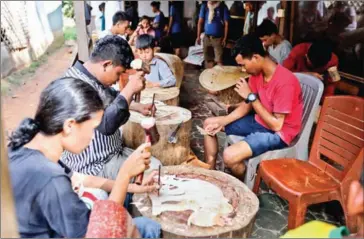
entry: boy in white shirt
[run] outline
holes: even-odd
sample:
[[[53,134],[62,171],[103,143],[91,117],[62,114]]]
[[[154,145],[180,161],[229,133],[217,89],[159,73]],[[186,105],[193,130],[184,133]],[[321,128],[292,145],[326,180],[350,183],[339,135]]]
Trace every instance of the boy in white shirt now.
[[[267,19],[266,19],[257,27],[256,32],[257,36],[261,39],[265,48],[269,53],[270,55],[277,63],[282,65],[283,61],[287,58],[290,53],[292,49],[292,47],[289,41],[285,40],[282,36],[278,34],[278,29],[276,25],[271,21]]]
[[[112,18],[113,25],[111,28],[101,32],[98,37],[99,37],[99,39],[104,37],[107,35],[118,35],[124,38],[125,40],[125,35],[130,23],[129,17],[125,12],[119,11],[117,12],[116,12]]]

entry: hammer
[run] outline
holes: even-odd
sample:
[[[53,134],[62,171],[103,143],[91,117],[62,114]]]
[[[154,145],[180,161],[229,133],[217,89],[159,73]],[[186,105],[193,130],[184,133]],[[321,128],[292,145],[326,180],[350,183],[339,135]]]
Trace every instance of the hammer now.
[[[132,68],[137,71],[141,71],[145,73],[143,74],[150,74],[150,66],[149,64],[144,62],[140,59],[134,59],[131,63],[131,68]],[[141,94],[140,92],[135,94],[135,102],[139,103],[140,102]]]

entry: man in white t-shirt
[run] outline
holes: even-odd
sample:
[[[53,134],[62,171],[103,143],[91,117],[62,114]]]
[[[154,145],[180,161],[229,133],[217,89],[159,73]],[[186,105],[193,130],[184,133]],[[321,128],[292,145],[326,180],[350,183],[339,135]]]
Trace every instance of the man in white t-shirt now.
[[[115,13],[112,18],[113,25],[110,29],[106,29],[105,31],[100,32],[98,37],[99,39],[104,37],[107,35],[118,35],[124,38],[125,40],[126,31],[129,26],[130,22],[129,17],[125,12],[119,11]]]
[[[256,32],[257,36],[260,38],[265,48],[269,53],[273,60],[282,65],[283,61],[287,58],[291,51],[292,47],[289,41],[285,40],[282,36],[278,34],[278,29],[276,25],[271,21],[267,19],[266,19],[257,27]]]

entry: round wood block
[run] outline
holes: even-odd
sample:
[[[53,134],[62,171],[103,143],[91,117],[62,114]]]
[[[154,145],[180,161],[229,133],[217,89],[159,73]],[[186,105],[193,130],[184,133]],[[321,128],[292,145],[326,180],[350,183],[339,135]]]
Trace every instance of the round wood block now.
[[[214,183],[222,189],[230,189],[234,191],[237,201],[234,203],[235,213],[230,224],[224,226],[204,227],[199,227],[194,225],[188,226],[184,221],[178,220],[178,216],[184,212],[165,212],[158,216],[153,216],[151,201],[147,194],[135,194],[133,200],[137,208],[143,216],[150,218],[161,224],[164,238],[198,238],[205,237],[228,238],[246,238],[250,236],[258,209],[259,209],[259,201],[256,195],[244,184],[239,180],[225,173],[218,171],[183,165],[178,166],[171,166],[163,167],[162,170],[161,175],[176,175],[182,177],[185,175],[196,175],[196,178],[202,179]]]

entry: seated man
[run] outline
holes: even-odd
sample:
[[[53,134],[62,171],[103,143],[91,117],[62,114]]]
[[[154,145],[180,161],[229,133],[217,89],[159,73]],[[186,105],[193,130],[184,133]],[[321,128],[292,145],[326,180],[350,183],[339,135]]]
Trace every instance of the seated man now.
[[[97,42],[88,61],[84,63],[78,62],[66,72],[66,76],[77,78],[88,83],[94,87],[98,92],[105,105],[105,111],[100,125],[96,128],[94,136],[89,146],[80,154],[76,155],[67,151],[62,154],[61,161],[74,171],[84,174],[98,176],[109,179],[115,180],[120,167],[133,150],[123,147],[121,134],[119,129],[121,125],[125,124],[130,116],[129,109],[140,112],[145,115],[149,114],[152,105],[145,105],[132,102],[133,95],[141,90],[143,86],[141,72],[129,77],[129,82],[121,92],[116,91],[110,86],[119,80],[119,75],[127,69],[133,59],[132,51],[126,40],[116,36],[106,36]],[[140,186],[132,183],[129,188],[128,192],[139,192],[147,190],[147,186]],[[160,163],[158,160],[152,157],[151,168],[157,168]]]
[[[169,67],[166,62],[154,56],[154,49],[155,43],[153,37],[147,34],[145,34],[138,37],[136,41],[136,46],[137,52],[141,60],[150,64],[150,70],[151,70],[150,74],[145,75],[146,83],[146,87],[171,87],[176,85],[176,79],[173,73]]]
[[[292,48],[292,47],[289,41],[285,40],[282,36],[278,34],[278,29],[276,25],[270,20],[265,19],[257,28],[256,31],[257,36],[260,38],[263,43],[264,47],[266,48],[270,55],[277,63],[282,65],[283,61],[287,58]]]
[[[325,86],[323,97],[334,95],[336,82],[341,79],[337,71],[338,61],[338,57],[333,53],[329,42],[323,41],[318,41],[311,43],[302,43],[295,46],[288,57],[283,63],[282,65],[293,72],[301,72],[309,74],[314,76],[322,80]],[[329,74],[329,68],[336,70]]]
[[[121,134],[119,128],[126,123],[130,115],[129,108],[145,115],[149,115],[152,106],[132,102],[133,94],[140,92],[143,88],[143,75],[139,72],[129,77],[129,83],[119,92],[110,87],[117,82],[121,73],[125,72],[134,58],[132,51],[127,41],[120,37],[112,35],[106,36],[98,41],[94,47],[89,60],[84,63],[78,61],[74,66],[67,70],[66,76],[75,78],[88,83],[97,90],[104,104],[104,113],[100,124],[95,130],[94,135],[89,145],[84,151],[79,154],[74,154],[68,151],[64,151],[61,157],[61,161],[73,171],[83,174],[97,176],[113,180],[115,180],[121,167],[128,157],[132,154],[133,150],[123,146]],[[149,180],[146,178],[142,185],[138,185],[134,183],[130,183],[127,191],[129,193],[125,201],[125,207],[128,208],[131,202],[131,193],[142,193],[151,192],[156,189],[144,183]],[[154,223],[151,224],[149,220],[143,220],[136,222],[138,228],[149,228],[152,233],[150,235],[159,235],[160,224]],[[161,162],[152,156],[150,167],[153,169],[157,169]],[[105,183],[114,183],[107,180]]]
[[[130,22],[129,17],[125,12],[119,11],[115,13],[112,18],[113,26],[112,25],[111,29],[107,29],[101,32],[98,37],[99,37],[99,39],[104,37],[107,35],[118,35],[124,38],[124,40],[126,36],[126,32],[129,26]]]
[[[245,170],[244,160],[257,156],[267,151],[279,149],[287,147],[300,131],[303,106],[300,84],[294,74],[285,68],[271,60],[269,56],[263,47],[261,40],[256,35],[248,34],[238,40],[236,45],[233,50],[233,54],[237,63],[243,67],[251,76],[248,84],[245,79],[240,79],[236,86],[235,91],[245,100],[235,110],[226,116],[213,117],[205,120],[204,124],[204,128],[208,133],[204,140],[206,162],[215,167],[216,158],[218,151],[217,139],[215,135],[217,132],[224,128],[227,135],[234,135],[245,136],[244,140],[226,148],[223,154],[223,159],[226,167],[228,167],[236,177],[241,178]],[[251,114],[254,109],[255,114]]]

